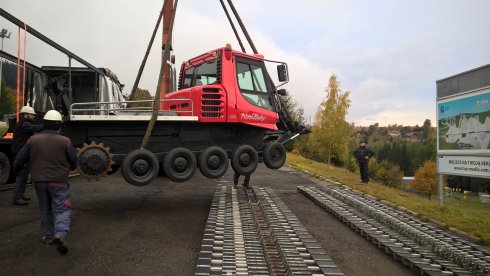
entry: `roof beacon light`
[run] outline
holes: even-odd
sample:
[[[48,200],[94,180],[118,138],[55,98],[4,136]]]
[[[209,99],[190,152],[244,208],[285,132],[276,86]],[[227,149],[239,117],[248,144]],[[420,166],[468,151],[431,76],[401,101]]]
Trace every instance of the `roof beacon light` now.
[[[231,58],[232,53],[231,55],[232,48],[230,43],[227,43],[225,47],[225,58],[228,60],[232,59]]]

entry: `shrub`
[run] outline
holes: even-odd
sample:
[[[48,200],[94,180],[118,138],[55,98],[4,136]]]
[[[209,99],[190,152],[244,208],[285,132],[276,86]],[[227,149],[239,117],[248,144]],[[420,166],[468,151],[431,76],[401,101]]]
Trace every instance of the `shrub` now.
[[[400,188],[402,183],[403,176],[403,172],[401,171],[400,167],[396,165],[392,165],[390,169],[388,170],[387,175],[387,181],[386,185],[393,187]]]

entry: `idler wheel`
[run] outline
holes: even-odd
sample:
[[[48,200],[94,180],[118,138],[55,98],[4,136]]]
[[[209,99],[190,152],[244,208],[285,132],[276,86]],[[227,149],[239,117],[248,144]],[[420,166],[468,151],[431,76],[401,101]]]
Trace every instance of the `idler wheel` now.
[[[286,151],[283,145],[277,142],[269,142],[265,145],[263,153],[263,159],[264,163],[268,168],[273,169],[277,169],[281,168],[284,164],[286,159]]]

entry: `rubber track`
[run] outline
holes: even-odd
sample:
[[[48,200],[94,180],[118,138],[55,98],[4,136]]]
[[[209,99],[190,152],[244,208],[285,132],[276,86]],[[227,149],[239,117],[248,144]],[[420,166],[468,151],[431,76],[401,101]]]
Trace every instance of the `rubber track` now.
[[[235,189],[228,185],[219,184],[217,187],[206,226],[196,269],[195,275],[344,275],[315,240],[301,224],[297,218],[274,193],[270,188],[255,188],[251,190],[247,190],[242,187]]]
[[[490,253],[488,249],[450,234],[403,212],[386,205],[366,196],[360,195],[342,187],[334,185],[323,188],[298,186],[298,190],[326,210],[334,215],[370,240],[396,259],[409,266],[420,275],[490,275]]]

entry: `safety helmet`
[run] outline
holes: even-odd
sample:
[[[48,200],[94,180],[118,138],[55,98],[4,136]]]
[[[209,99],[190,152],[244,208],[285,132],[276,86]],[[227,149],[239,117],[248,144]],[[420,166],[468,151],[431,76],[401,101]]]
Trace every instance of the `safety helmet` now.
[[[57,121],[62,122],[62,116],[58,111],[54,110],[49,110],[45,115],[43,118],[44,120],[53,121]]]
[[[35,115],[36,113],[32,107],[28,106],[23,106],[20,111],[21,114],[33,114]]]

